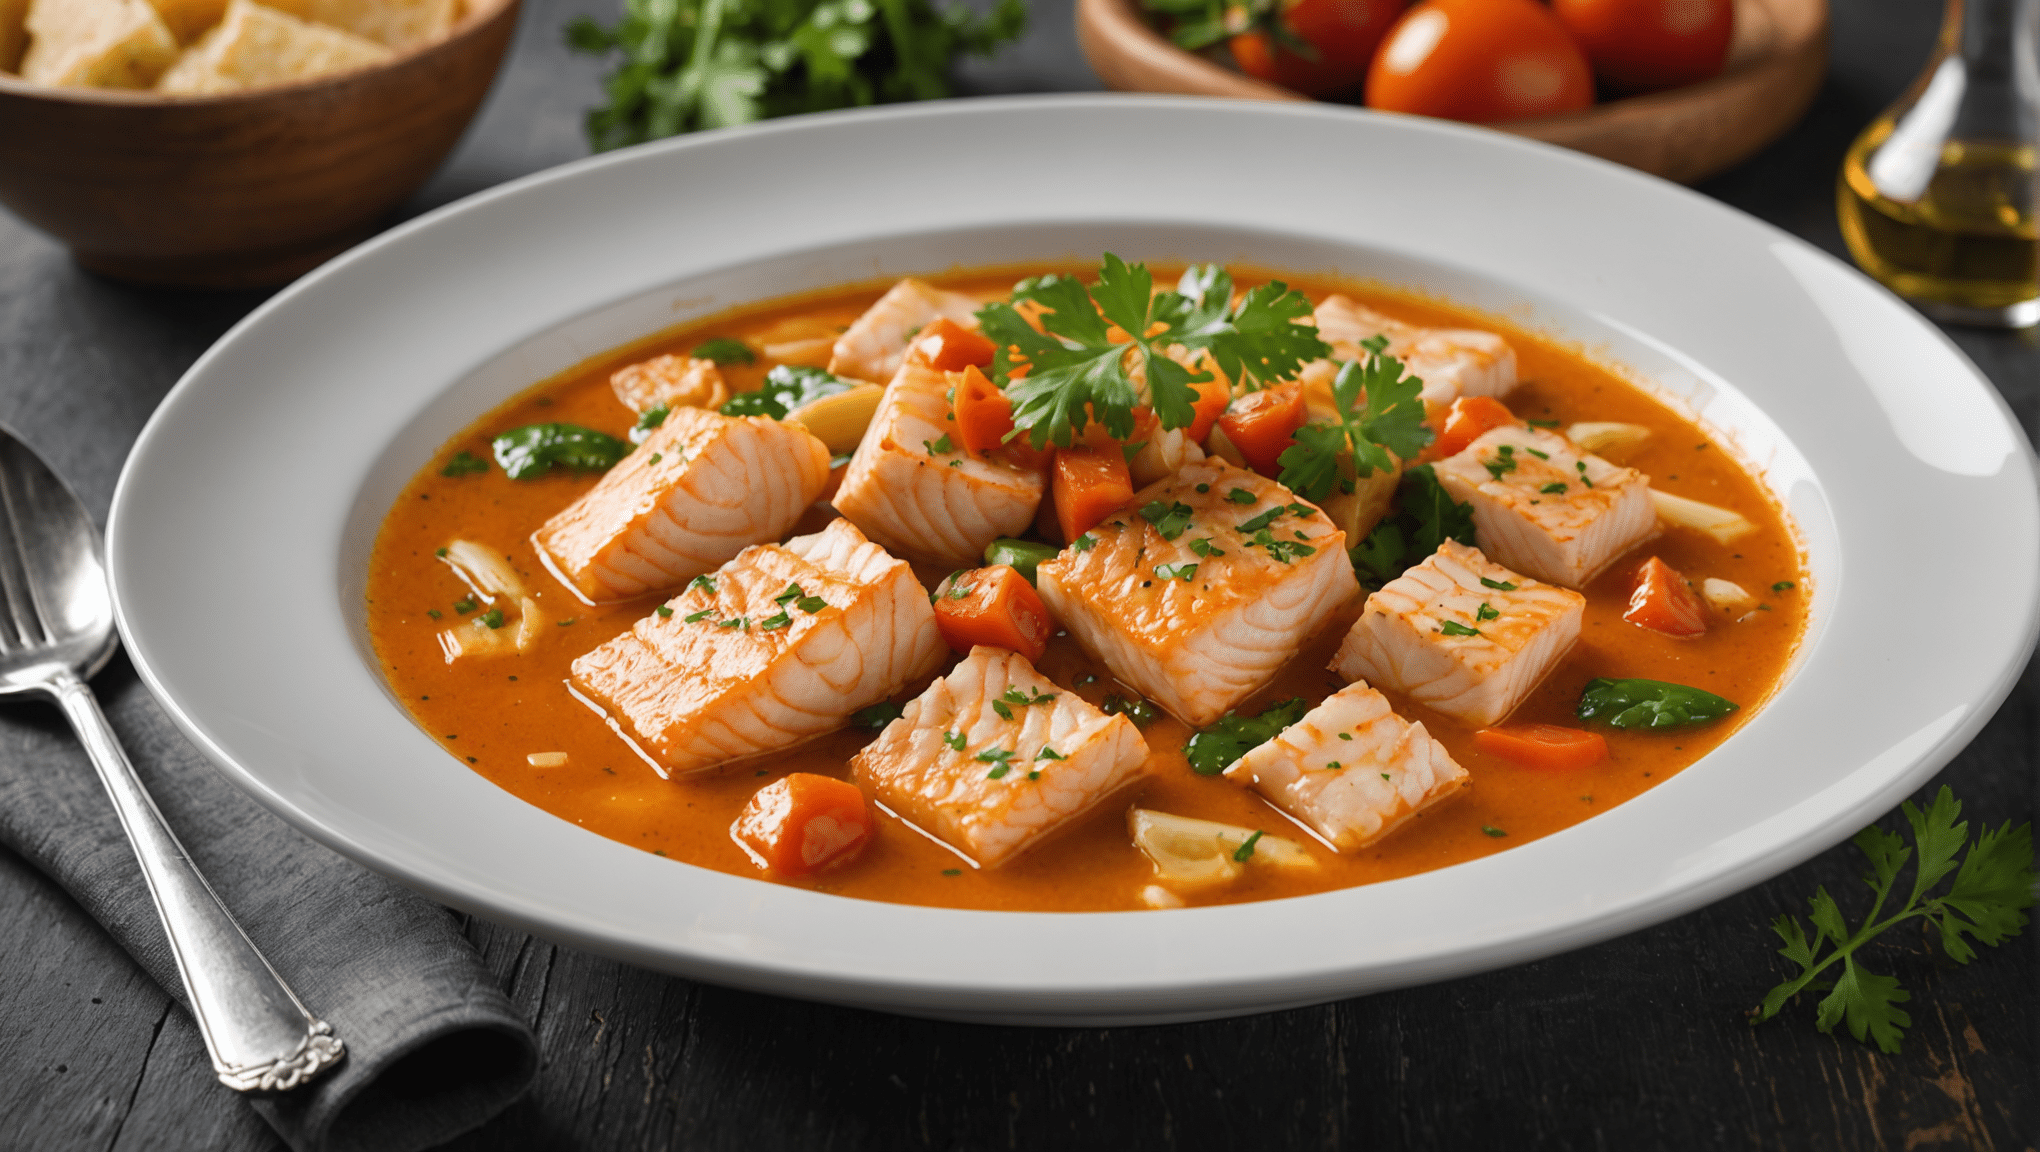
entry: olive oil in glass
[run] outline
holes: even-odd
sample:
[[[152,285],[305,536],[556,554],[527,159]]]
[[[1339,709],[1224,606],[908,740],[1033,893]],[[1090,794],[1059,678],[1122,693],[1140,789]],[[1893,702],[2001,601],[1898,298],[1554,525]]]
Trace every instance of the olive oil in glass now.
[[[1842,231],[1853,256],[1864,270],[1937,319],[1980,325],[2024,327],[2040,322],[2040,250],[2035,228],[2035,131],[2040,122],[2040,75],[2035,68],[2040,0],[1949,0],[1940,43],[1927,71],[1900,102],[1865,129],[1847,153],[1838,184],[1838,209]]]

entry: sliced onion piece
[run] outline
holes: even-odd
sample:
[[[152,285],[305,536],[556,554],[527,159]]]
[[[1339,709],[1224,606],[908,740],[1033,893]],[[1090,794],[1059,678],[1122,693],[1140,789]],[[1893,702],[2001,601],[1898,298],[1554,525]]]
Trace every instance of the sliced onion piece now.
[[[1661,521],[1676,527],[1689,528],[1704,532],[1725,545],[1756,530],[1757,525],[1738,513],[1699,501],[1664,493],[1653,489],[1650,493]]]
[[[448,544],[441,559],[449,565],[480,601],[493,605],[497,596],[518,598],[524,594],[521,579],[503,554],[473,541],[457,539]]]
[[[878,384],[864,383],[848,390],[819,397],[791,411],[786,419],[799,422],[826,445],[832,456],[854,452],[873,418],[885,389]]]
[[[1710,606],[1726,615],[1735,615],[1748,611],[1756,605],[1756,599],[1738,584],[1723,579],[1708,577],[1701,582],[1701,594]]]
[[[1565,431],[1565,436],[1577,446],[1587,451],[1602,455],[1625,452],[1640,446],[1651,438],[1652,432],[1647,426],[1618,422],[1581,422],[1570,425]]]
[[[1315,868],[1317,863],[1295,840],[1263,834],[1255,842],[1254,851],[1247,861],[1235,860],[1235,855],[1254,834],[1255,829],[1170,814],[1154,810],[1134,808],[1128,817],[1135,844],[1153,861],[1159,878],[1178,887],[1201,887],[1234,880],[1250,862],[1287,868]]]

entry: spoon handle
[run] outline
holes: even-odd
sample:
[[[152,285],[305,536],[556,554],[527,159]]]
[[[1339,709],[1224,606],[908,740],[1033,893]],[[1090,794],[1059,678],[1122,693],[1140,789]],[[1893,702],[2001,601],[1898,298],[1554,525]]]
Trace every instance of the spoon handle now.
[[[130,763],[88,685],[66,669],[48,685],[90,755],[133,848],[167,936],[194,1015],[220,1080],[237,1091],[281,1091],[309,1081],[343,1056],[344,1046],[324,1021],[313,1018],[236,923],[173,834]]]

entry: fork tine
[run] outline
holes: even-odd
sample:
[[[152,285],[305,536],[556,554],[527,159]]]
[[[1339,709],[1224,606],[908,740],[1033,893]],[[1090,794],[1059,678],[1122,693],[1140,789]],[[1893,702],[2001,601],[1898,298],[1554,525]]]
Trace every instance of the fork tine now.
[[[19,506],[25,493],[21,492],[23,478],[19,470],[12,444],[0,445],[0,597],[4,597],[7,611],[0,621],[0,650],[30,647],[47,642],[48,636],[44,622],[38,610],[25,562],[26,543],[22,538]]]

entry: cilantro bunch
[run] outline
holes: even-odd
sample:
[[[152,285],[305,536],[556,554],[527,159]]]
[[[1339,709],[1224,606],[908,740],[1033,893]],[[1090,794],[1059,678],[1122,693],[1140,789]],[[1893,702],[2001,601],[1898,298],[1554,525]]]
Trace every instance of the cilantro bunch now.
[[[1339,479],[1339,455],[1350,450],[1354,470],[1361,479],[1396,467],[1398,461],[1411,459],[1432,442],[1434,435],[1424,422],[1426,414],[1421,398],[1422,379],[1405,374],[1402,361],[1385,353],[1386,337],[1376,336],[1363,343],[1366,355],[1341,367],[1331,387],[1337,413],[1336,421],[1305,423],[1294,435],[1295,443],[1280,454],[1278,482],[1308,499],[1322,502]]]
[[[959,5],[938,12],[927,0],[624,0],[622,17],[610,28],[583,17],[566,27],[568,46],[594,55],[622,54],[622,62],[605,79],[607,103],[588,112],[585,128],[592,147],[602,151],[695,130],[742,124],[765,118],[846,107],[949,96],[947,71],[958,53],[985,55],[1020,35],[1026,24],[1025,0],[1003,0],[982,20]]]
[[[1859,1042],[1869,1040],[1887,1054],[1897,1052],[1910,1016],[1897,1006],[1911,998],[1894,977],[1874,975],[1857,963],[1858,951],[1872,939],[1906,920],[1920,919],[1938,931],[1942,950],[1953,960],[1965,964],[1977,955],[1969,939],[1994,947],[2018,934],[2028,920],[2023,910],[2035,903],[2031,825],[1983,830],[1957,866],[1956,857],[1968,842],[1968,822],[1956,823],[1962,808],[1945,785],[1924,813],[1908,801],[1901,807],[1918,849],[1913,884],[1904,904],[1887,916],[1882,914],[1901,870],[1915,853],[1898,835],[1873,826],[1861,830],[1853,841],[1871,865],[1862,878],[1875,895],[1861,926],[1852,931],[1834,899],[1821,887],[1810,901],[1811,938],[1796,916],[1780,915],[1772,926],[1785,945],[1778,953],[1801,968],[1799,974],[1773,988],[1751,1014],[1753,1024],[1772,1018],[1801,990],[1827,992],[1817,1007],[1816,1026],[1826,1033],[1842,1022]],[[1952,872],[1956,873],[1948,891],[1937,896],[1929,893]],[[1839,964],[1838,974],[1817,979]]]
[[[1135,406],[1150,403],[1163,429],[1185,428],[1194,422],[1195,384],[1212,380],[1211,373],[1192,370],[1167,355],[1172,346],[1207,352],[1232,384],[1258,388],[1293,377],[1304,363],[1331,354],[1312,325],[1296,323],[1313,312],[1309,299],[1280,282],[1267,283],[1237,297],[1229,274],[1216,264],[1191,267],[1173,290],[1155,291],[1152,275],[1143,263],[1129,264],[1108,252],[1092,286],[1072,276],[1046,275],[1016,284],[1011,302],[994,302],[977,313],[982,331],[998,345],[992,375],[1012,402],[1015,427],[1037,450],[1051,443],[1065,447],[1095,419],[1117,440],[1133,435]],[[1013,305],[1032,301],[1045,332],[1034,329]],[[1130,371],[1129,354],[1141,365],[1146,395]],[[1113,340],[1115,326],[1127,341]],[[1012,375],[1024,365],[1024,378]]]

